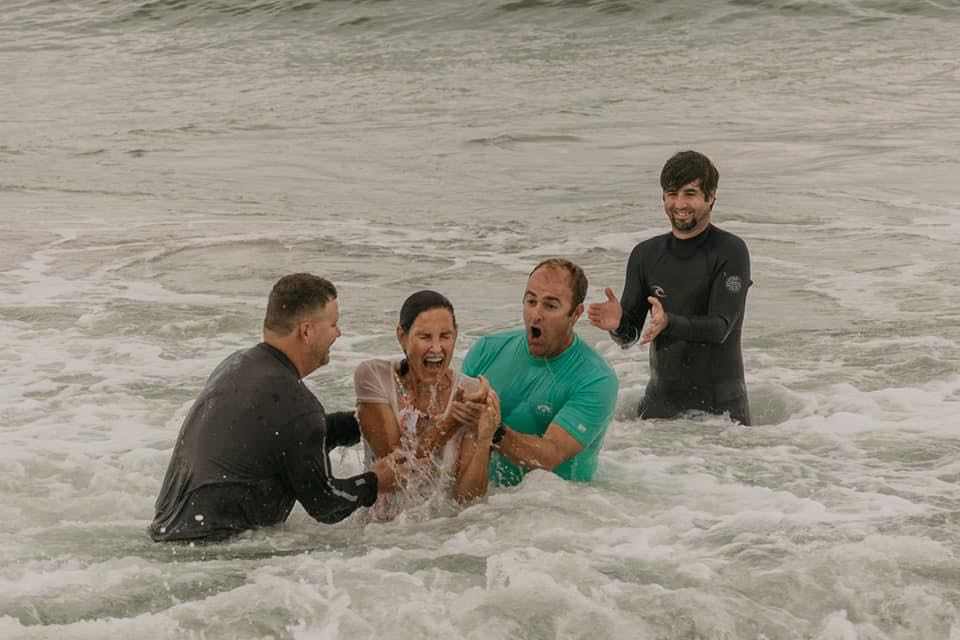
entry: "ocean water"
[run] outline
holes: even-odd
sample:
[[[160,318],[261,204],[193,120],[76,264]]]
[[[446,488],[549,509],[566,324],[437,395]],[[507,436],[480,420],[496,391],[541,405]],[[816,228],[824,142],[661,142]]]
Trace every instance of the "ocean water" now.
[[[684,0],[380,0],[5,0],[0,7],[0,638],[81,638],[380,638],[960,640],[960,13],[957,0],[728,0],[705,5]],[[564,255],[585,266],[595,301],[607,285],[620,292],[626,257],[635,242],[667,229],[656,177],[665,158],[684,147],[702,150],[722,174],[713,221],[748,241],[754,274],[744,329],[744,353],[755,426],[742,428],[717,415],[639,422],[635,407],[648,376],[646,350],[620,348],[582,320],[579,333],[610,359],[622,388],[594,484],[574,485],[542,472],[462,510],[441,503],[385,524],[317,525],[298,507],[285,525],[200,547],[156,545],[144,534],[180,422],[209,372],[226,354],[257,342],[266,294],[279,275],[301,269],[327,276],[339,286],[343,332],[330,363],[307,380],[331,411],[353,406],[352,368],[364,358],[397,354],[393,331],[400,302],[416,288],[436,288],[453,299],[461,329],[460,356],[478,336],[520,323],[520,296],[528,270],[542,257]],[[335,456],[342,475],[360,470],[356,448]]]

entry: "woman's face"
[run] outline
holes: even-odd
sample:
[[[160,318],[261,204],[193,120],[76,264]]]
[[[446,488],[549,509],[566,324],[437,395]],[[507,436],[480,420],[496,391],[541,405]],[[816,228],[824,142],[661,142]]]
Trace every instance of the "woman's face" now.
[[[418,382],[432,384],[438,382],[442,374],[449,368],[457,336],[457,332],[451,312],[444,308],[434,308],[419,314],[407,333],[398,325],[397,332],[398,340],[406,355],[412,374]]]

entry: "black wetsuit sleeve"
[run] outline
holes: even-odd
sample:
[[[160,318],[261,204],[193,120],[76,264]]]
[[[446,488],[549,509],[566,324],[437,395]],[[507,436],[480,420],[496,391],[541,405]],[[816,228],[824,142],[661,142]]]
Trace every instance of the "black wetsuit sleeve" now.
[[[345,411],[326,414],[326,426],[327,430],[326,441],[326,449],[328,452],[337,447],[352,446],[360,442],[361,434],[355,411]]]
[[[744,313],[747,290],[751,284],[749,254],[745,243],[738,241],[729,243],[718,260],[709,289],[709,300],[706,314],[701,316],[684,316],[670,313],[668,326],[664,329],[664,334],[690,342],[713,343],[723,343]]]
[[[377,477],[372,471],[343,479],[333,478],[326,440],[326,432],[323,413],[310,413],[296,419],[289,432],[294,435],[281,452],[283,473],[296,498],[303,506],[309,515],[320,522],[330,524],[340,521],[362,506],[370,506],[375,502],[377,495]]]
[[[647,300],[648,293],[643,273],[641,245],[637,245],[633,250],[628,260],[623,291],[621,298],[622,317],[620,324],[616,330],[609,332],[612,339],[624,349],[628,348],[639,339],[644,322],[650,306]]]

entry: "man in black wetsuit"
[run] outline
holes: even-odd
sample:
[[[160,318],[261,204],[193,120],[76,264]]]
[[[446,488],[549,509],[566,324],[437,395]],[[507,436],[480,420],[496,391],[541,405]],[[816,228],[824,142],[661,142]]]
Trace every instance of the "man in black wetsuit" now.
[[[625,349],[639,339],[641,344],[650,344],[650,376],[640,408],[641,418],[669,418],[685,411],[696,410],[719,414],[728,412],[732,419],[749,426],[750,416],[741,352],[741,331],[747,291],[751,283],[748,249],[742,239],[711,224],[710,215],[716,199],[718,171],[707,157],[694,151],[683,151],[671,157],[663,167],[660,179],[665,210],[672,227],[671,232],[643,241],[634,248],[628,260],[622,302],[606,287],[606,301],[588,306],[590,324],[609,331],[612,338]],[[650,316],[646,329],[641,331],[648,312]]]
[[[301,379],[329,361],[330,348],[340,333],[336,288],[327,280],[301,272],[280,278],[270,293],[261,344],[228,356],[212,373],[181,427],[155,508],[155,517],[148,530],[154,541],[195,540],[220,540],[243,530],[278,524],[286,519],[297,499],[314,519],[328,524],[340,521],[360,507],[373,505],[379,490],[393,490],[395,482],[393,459],[379,459],[369,472],[345,479],[333,478],[328,454],[332,448],[359,443],[360,431],[352,411],[329,414]]]

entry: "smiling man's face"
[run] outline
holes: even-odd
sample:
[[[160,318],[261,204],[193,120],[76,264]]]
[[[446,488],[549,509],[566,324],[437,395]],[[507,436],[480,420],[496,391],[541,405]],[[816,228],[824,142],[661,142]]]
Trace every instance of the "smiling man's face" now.
[[[704,194],[700,185],[700,179],[686,184],[675,191],[663,191],[664,208],[667,216],[671,223],[673,235],[681,239],[685,239],[693,237],[704,231],[710,223],[710,215],[715,199],[715,194]]]

